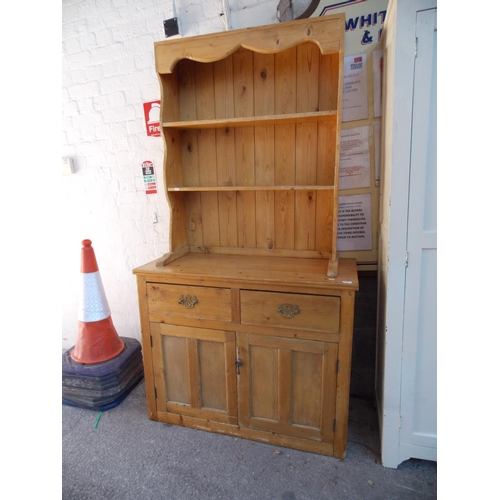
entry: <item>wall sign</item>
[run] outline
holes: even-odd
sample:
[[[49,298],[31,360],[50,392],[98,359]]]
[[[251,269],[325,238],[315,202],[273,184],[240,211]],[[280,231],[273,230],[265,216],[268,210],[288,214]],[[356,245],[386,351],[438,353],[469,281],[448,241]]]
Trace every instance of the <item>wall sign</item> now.
[[[153,162],[148,160],[143,162],[142,165],[143,180],[144,180],[146,194],[157,194],[156,178],[154,170],[154,166]]]
[[[353,56],[344,57],[344,73],[343,96],[342,122],[356,121],[369,118],[368,109],[367,70],[366,69],[366,53]]]
[[[143,103],[145,122],[147,134],[149,136],[160,137],[160,105],[161,101],[159,100]]]
[[[371,203],[371,195],[368,193],[359,195],[339,196],[338,227],[338,234],[337,247],[338,251],[347,251],[372,250]]]
[[[369,126],[363,126],[354,128],[344,129],[341,132],[340,178],[339,186],[341,190],[346,189],[370,187],[370,161],[369,138]]]
[[[372,47],[376,46],[380,41],[388,7],[388,0],[340,0],[336,1],[328,0],[314,0],[311,4],[311,8],[315,7],[314,11],[307,17],[318,17],[340,13],[344,12],[346,16],[345,35],[345,55],[350,55],[360,52],[368,51]]]

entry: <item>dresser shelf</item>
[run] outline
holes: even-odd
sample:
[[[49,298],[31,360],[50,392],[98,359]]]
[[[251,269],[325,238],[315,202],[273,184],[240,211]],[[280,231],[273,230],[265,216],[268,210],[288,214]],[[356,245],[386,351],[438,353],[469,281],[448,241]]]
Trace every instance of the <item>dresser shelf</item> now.
[[[203,186],[183,187],[179,186],[175,187],[168,187],[166,191],[193,192],[198,192],[229,191],[325,191],[334,190],[335,186],[329,186],[307,185],[303,186],[295,185],[284,186],[274,185],[260,185],[258,186]]]
[[[322,112],[300,113],[277,115],[260,116],[207,120],[181,121],[173,122],[165,122],[161,125],[166,129],[176,129],[181,130],[194,129],[227,128],[257,126],[295,124],[299,123],[313,123],[336,122],[336,112],[328,111]]]

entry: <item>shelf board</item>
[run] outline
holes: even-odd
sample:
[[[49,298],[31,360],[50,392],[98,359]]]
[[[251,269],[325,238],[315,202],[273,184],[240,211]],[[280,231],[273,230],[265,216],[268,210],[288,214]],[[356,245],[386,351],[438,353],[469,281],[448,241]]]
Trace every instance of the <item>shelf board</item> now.
[[[281,125],[299,123],[337,122],[337,111],[317,111],[319,112],[296,113],[290,114],[259,116],[203,120],[164,122],[162,124],[163,128],[172,129],[196,129],[257,126],[276,125]]]
[[[234,191],[321,191],[334,190],[336,186],[330,185],[289,185],[285,186],[271,185],[266,185],[264,186],[202,186],[180,187],[168,187],[166,191],[173,192],[201,192]]]

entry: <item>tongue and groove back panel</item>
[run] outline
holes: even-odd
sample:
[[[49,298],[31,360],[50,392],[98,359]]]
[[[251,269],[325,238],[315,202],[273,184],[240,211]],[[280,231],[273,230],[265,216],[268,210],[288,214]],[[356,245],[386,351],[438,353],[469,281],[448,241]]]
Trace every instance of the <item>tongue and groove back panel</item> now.
[[[323,54],[317,41],[306,41],[270,54],[239,47],[223,58],[209,62],[195,61],[196,53],[172,63],[171,73],[159,73],[162,93],[162,123],[166,150],[165,161],[165,186],[171,211],[171,252],[188,245],[192,251],[236,251],[240,249],[271,252],[276,254],[336,259],[336,219],[338,188],[339,137],[341,120],[339,90],[341,86],[343,50]]]

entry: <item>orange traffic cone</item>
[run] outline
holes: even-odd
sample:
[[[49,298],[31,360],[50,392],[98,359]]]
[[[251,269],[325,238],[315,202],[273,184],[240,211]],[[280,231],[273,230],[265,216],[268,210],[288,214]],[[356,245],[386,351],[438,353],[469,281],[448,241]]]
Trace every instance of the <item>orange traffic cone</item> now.
[[[78,363],[87,364],[99,363],[112,359],[122,352],[125,345],[118,335],[112,321],[109,307],[104,290],[91,240],[83,240],[81,254],[81,269],[82,283],[78,321],[78,331],[76,343],[71,353],[71,358]]]

